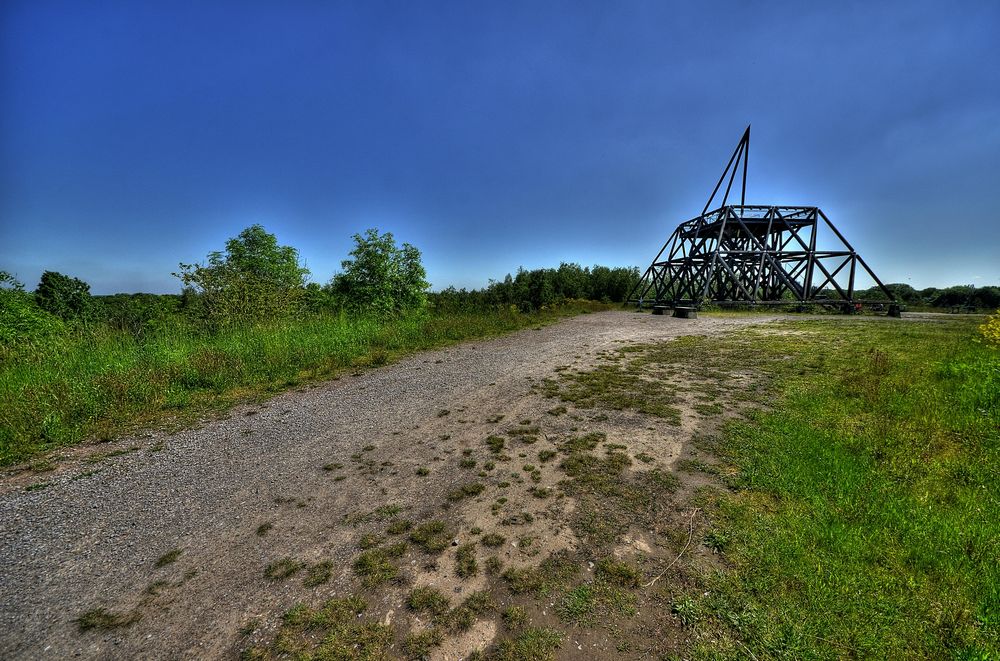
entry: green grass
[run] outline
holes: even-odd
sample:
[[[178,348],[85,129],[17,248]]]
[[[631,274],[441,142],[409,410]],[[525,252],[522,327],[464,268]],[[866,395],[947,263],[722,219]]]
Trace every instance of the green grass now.
[[[478,566],[476,558],[476,547],[474,543],[460,545],[456,551],[456,572],[459,577],[464,578],[468,578],[474,576],[478,573]]]
[[[448,547],[456,532],[451,526],[440,520],[433,520],[428,522],[421,524],[412,530],[410,534],[410,540],[419,547],[428,553],[436,553],[441,551]]]
[[[771,335],[750,331],[718,339],[685,340],[683,347],[662,348],[656,361],[682,360],[681,353],[709,369],[757,369],[771,379],[769,411],[754,410],[750,417],[730,424],[716,452],[730,467],[724,480],[734,490],[707,500],[715,524],[705,543],[723,551],[729,569],[706,576],[697,593],[675,599],[671,608],[686,626],[711,630],[721,644],[696,646],[697,657],[744,657],[747,648],[759,658],[995,658],[1000,651],[1000,452],[1000,352],[974,342],[974,322],[959,319],[936,323],[864,322],[832,319],[783,325],[795,335]]]
[[[54,337],[44,345],[34,344],[0,348],[0,466],[24,461],[41,452],[89,438],[111,439],[144,427],[171,421],[182,423],[205,411],[224,409],[236,402],[260,399],[278,391],[353,370],[385,364],[411,352],[450,344],[464,340],[495,336],[579,312],[608,307],[595,304],[577,304],[536,314],[497,313],[408,316],[387,321],[341,316],[314,316],[206,334],[179,323],[140,339],[99,326]]]
[[[502,640],[497,648],[494,658],[500,661],[548,661],[555,658],[555,651],[561,646],[563,638],[562,634],[551,629],[543,628],[528,628],[523,630],[514,637]]]
[[[363,617],[367,605],[361,597],[352,596],[327,600],[321,607],[313,608],[300,604],[285,612],[280,629],[271,646],[250,648],[242,656],[246,659],[295,658],[379,660],[388,658],[393,641],[393,633],[391,628],[374,620]]]

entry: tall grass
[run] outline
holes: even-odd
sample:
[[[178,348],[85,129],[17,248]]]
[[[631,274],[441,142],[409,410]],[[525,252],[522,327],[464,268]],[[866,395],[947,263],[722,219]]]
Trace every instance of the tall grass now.
[[[568,314],[604,308],[600,305],[577,302],[539,313],[496,312],[413,315],[386,321],[366,317],[316,316],[226,330],[207,335],[179,322],[143,338],[101,326],[6,351],[0,361],[0,466],[18,462],[43,451],[91,437],[107,439],[164,420],[223,407],[347,370],[384,364],[404,354],[472,338],[487,337],[538,324]]]
[[[696,602],[707,623],[715,626],[714,643],[702,643],[698,651],[703,657],[743,656],[748,649],[758,658],[997,658],[1000,645],[1000,352],[974,342],[975,321],[960,320],[944,323],[800,323],[798,336],[755,336],[737,341],[753,347],[757,368],[778,377],[772,408],[730,426],[719,451],[729,464],[730,485],[736,490],[716,500],[713,540],[724,540],[729,569],[709,577]]]

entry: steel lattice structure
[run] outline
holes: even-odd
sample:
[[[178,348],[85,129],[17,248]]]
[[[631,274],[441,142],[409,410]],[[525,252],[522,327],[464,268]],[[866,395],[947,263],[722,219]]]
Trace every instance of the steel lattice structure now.
[[[814,206],[745,205],[746,181],[750,131],[748,126],[701,215],[679,225],[654,259],[626,301],[640,306],[700,307],[705,301],[751,304],[819,303],[853,308],[855,304],[895,302],[895,298],[822,211]],[[884,299],[862,300],[855,299],[855,277],[860,266],[886,295]],[[740,205],[727,205],[728,196],[739,168],[743,173]],[[728,173],[729,180],[720,208],[708,210]],[[829,229],[828,236],[819,237],[821,228]],[[819,248],[833,243],[834,249]]]

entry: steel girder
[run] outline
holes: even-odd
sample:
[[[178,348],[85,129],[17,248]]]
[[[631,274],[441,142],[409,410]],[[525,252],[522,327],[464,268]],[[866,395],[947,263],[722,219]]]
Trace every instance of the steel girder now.
[[[688,305],[699,306],[707,301],[759,304],[802,302],[847,303],[871,303],[855,299],[855,277],[860,266],[887,297],[876,302],[892,302],[895,298],[821,210],[816,207],[730,205],[718,208],[679,225],[647,270],[628,300],[640,306],[666,305],[671,306]],[[832,232],[837,249],[817,249],[817,239],[821,226]],[[823,244],[831,243],[830,238],[824,237]]]

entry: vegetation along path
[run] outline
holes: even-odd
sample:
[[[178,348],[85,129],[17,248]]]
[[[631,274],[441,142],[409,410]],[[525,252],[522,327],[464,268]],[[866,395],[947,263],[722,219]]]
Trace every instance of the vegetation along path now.
[[[92,446],[61,465],[46,482],[25,485],[23,475],[10,473],[0,484],[0,658],[284,658],[314,653],[318,658],[652,658],[714,646],[739,656],[746,645],[795,649],[794,624],[774,624],[751,602],[727,603],[727,620],[712,625],[712,608],[736,587],[706,583],[738,533],[709,521],[748,515],[712,492],[738,488],[739,458],[718,450],[722,427],[758,415],[770,378],[793,365],[795,374],[834,369],[822,350],[796,356],[791,341],[816,334],[802,318],[754,315],[706,316],[693,321],[607,311],[505,336],[423,353],[389,365],[284,394],[184,432]],[[818,321],[848,330],[845,341],[857,341],[856,328],[928,324],[870,319]],[[820,631],[806,643],[843,655],[841,645],[871,645],[871,640],[842,640],[837,631]],[[742,630],[752,620],[754,631],[776,637],[755,641]],[[780,581],[760,591],[782,594],[789,585]],[[951,621],[956,636],[977,636]],[[810,578],[796,577],[800,591],[808,592]]]

